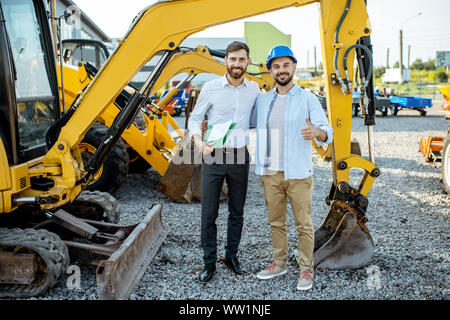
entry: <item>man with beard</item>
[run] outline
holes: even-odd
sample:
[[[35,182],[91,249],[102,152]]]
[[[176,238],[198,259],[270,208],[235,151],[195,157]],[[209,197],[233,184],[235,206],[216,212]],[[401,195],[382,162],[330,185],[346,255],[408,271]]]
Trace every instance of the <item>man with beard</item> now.
[[[297,253],[300,270],[297,286],[297,290],[307,290],[312,288],[314,264],[313,258],[314,240],[314,232],[311,219],[312,207],[313,175],[312,158],[312,138],[319,145],[332,143],[333,131],[319,102],[313,94],[299,87],[293,80],[297,61],[289,47],[285,46],[276,46],[270,51],[267,61],[267,66],[276,82],[276,88],[258,97],[252,117],[252,125],[256,123],[257,133],[256,160],[255,170],[256,174],[261,175],[265,199],[268,209],[268,220],[271,228],[273,253],[274,262],[263,270],[257,273],[257,278],[265,280],[285,274],[287,270],[288,246],[286,220],[288,199],[291,205],[298,237],[298,249]]]
[[[228,215],[227,238],[225,250],[224,264],[236,274],[241,275],[247,273],[237,260],[237,254],[242,232],[244,209],[247,190],[250,157],[247,148],[249,141],[248,133],[250,116],[256,100],[260,92],[257,84],[244,78],[246,70],[251,61],[249,57],[249,47],[244,43],[235,41],[228,45],[224,60],[228,71],[223,77],[207,82],[203,86],[195,107],[189,118],[188,127],[195,145],[203,153],[203,158],[201,170],[202,187],[201,232],[201,243],[203,251],[204,268],[198,279],[203,283],[209,282],[216,270],[217,250],[217,232],[216,221],[218,214],[220,193],[225,179],[228,187]],[[218,125],[231,121],[235,124],[223,147],[214,148],[212,143],[208,143],[202,140],[201,124],[206,114],[210,126]]]

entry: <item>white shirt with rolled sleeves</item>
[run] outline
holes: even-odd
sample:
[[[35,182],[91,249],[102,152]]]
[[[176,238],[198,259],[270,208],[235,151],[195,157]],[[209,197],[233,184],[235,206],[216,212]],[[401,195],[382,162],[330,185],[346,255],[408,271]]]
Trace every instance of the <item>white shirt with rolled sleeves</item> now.
[[[306,126],[306,117],[308,117],[312,125],[325,131],[327,135],[327,139],[323,142],[315,139],[316,143],[321,146],[329,144],[333,141],[333,129],[329,124],[325,113],[320,103],[315,95],[301,88],[296,83],[287,94],[288,98],[284,118],[284,127],[283,164],[285,179],[303,179],[307,178],[313,174],[312,155],[312,144],[310,140],[305,140],[301,133],[301,129]],[[276,95],[276,88],[264,94],[261,94],[258,98],[251,116],[251,127],[256,127],[257,135],[256,144],[255,173],[259,175],[265,175],[267,167],[266,159],[268,150],[267,136],[267,121],[270,108],[273,100]]]
[[[222,77],[206,82],[203,86],[194,109],[190,115],[188,123],[188,127],[191,137],[195,134],[202,136],[201,125],[205,115],[208,117],[208,125],[213,125],[223,123],[231,120],[236,123],[229,137],[225,143],[224,147],[240,148],[249,144],[249,139],[248,132],[251,113],[257,98],[260,93],[260,90],[256,82],[250,81],[244,78],[243,83],[237,87],[230,85],[225,75]]]

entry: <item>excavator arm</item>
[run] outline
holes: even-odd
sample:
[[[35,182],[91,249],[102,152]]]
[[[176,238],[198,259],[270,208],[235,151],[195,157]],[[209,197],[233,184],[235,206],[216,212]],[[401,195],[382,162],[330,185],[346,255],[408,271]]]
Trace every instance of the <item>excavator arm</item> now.
[[[305,1],[271,0],[247,1],[229,0],[225,9],[221,0],[180,0],[175,1],[161,1],[145,9],[138,15],[126,36],[90,84],[86,91],[79,96],[73,105],[70,119],[66,122],[52,147],[43,160],[43,168],[36,168],[52,178],[56,184],[48,193],[59,197],[47,206],[73,200],[87,180],[77,145],[96,120],[115,99],[117,94],[130,82],[143,65],[158,53],[162,53],[162,57],[141,90],[133,96],[125,109],[121,110],[104,141],[104,147],[99,149],[92,159],[93,165],[85,169],[89,172],[96,170],[95,164],[101,163],[108,151],[109,146],[118,139],[145,102],[154,88],[159,76],[184,39],[192,34],[215,25],[290,7],[299,7],[320,1],[320,29],[329,122],[334,130],[334,140],[332,150],[333,182],[328,199],[331,209],[321,228],[316,231],[316,265],[324,267],[356,267],[367,263],[373,252],[373,242],[364,223],[367,219],[365,213],[368,204],[367,195],[380,172],[373,162],[372,129],[374,122],[373,113],[373,91],[370,87],[372,78],[371,71],[370,35],[371,29],[364,0],[337,0]],[[355,51],[362,73],[361,101],[368,130],[370,160],[351,153],[352,89],[350,85]],[[358,187],[354,188],[349,185],[349,168],[363,169],[364,174]],[[183,17],[183,19],[173,19],[167,24],[167,17]],[[362,243],[363,249],[356,250],[357,243]],[[343,243],[354,243],[349,250]],[[360,252],[364,250],[365,256],[361,258]],[[353,241],[352,234],[358,235]]]

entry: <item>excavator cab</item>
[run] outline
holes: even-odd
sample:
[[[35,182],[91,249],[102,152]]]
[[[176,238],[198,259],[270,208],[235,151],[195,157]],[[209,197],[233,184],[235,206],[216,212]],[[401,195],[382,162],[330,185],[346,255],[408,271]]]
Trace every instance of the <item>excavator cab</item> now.
[[[76,67],[79,63],[88,62],[98,69],[103,65],[110,55],[110,48],[102,42],[98,40],[90,39],[66,39],[62,40],[62,53],[64,58],[64,62],[68,63]]]
[[[41,14],[39,9],[40,3],[22,0],[16,1],[8,0],[2,1],[1,51],[2,63],[0,67],[2,92],[0,110],[1,131],[5,138],[7,147],[7,155],[11,165],[16,165],[45,154],[47,150],[45,134],[59,116],[60,112],[55,69],[51,68],[55,58],[51,50],[47,48],[45,38],[49,36],[45,34],[45,30],[42,26],[48,22],[46,16]]]

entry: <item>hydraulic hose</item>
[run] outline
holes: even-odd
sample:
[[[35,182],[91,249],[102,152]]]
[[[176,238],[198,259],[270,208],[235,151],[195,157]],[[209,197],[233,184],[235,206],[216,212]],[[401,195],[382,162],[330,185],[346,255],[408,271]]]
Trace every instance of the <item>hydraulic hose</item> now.
[[[335,35],[335,48],[334,63],[334,67],[336,75],[340,83],[342,91],[346,94],[347,94],[347,89],[344,83],[338,67],[339,49],[340,51],[339,44],[339,37],[340,29],[348,13],[349,9],[351,5],[351,0],[347,0],[346,6],[344,12],[341,17],[336,28]]]
[[[367,88],[373,69],[373,59],[372,54],[368,47],[365,46],[360,44],[354,44],[347,49],[344,55],[343,61],[345,73],[347,78],[349,78],[348,72],[348,68],[347,63],[348,55],[352,49],[359,48],[365,51],[369,60],[369,69],[366,73],[363,67],[360,67],[360,74],[362,81],[362,85]]]

